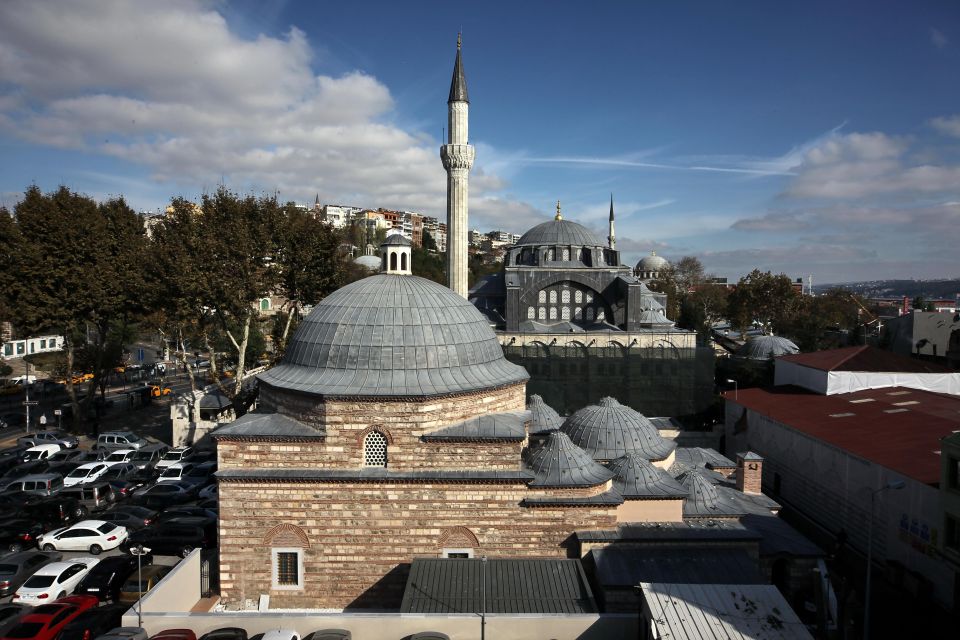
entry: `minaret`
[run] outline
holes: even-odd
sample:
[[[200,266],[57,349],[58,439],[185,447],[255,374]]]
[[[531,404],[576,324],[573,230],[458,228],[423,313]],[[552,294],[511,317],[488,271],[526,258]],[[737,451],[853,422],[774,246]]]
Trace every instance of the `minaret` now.
[[[443,165],[447,173],[447,269],[448,287],[466,299],[468,292],[468,177],[474,161],[475,153],[474,147],[468,143],[468,119],[469,101],[461,58],[461,37],[458,33],[456,59],[448,101],[448,143],[441,146],[440,154]]]
[[[609,227],[608,244],[610,249],[615,249],[615,241],[614,218],[614,213],[612,193],[611,194],[610,202],[609,219]]]

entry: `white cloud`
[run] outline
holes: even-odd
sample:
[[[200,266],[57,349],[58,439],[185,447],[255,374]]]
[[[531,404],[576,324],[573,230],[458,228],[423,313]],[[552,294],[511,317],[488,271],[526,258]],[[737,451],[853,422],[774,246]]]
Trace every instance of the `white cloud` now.
[[[322,200],[418,210],[438,216],[445,212],[445,176],[434,140],[421,132],[404,130],[390,122],[393,99],[387,86],[359,70],[336,77],[313,72],[313,51],[305,35],[294,27],[282,37],[240,37],[208,3],[195,0],[164,2],[114,0],[49,3],[16,0],[0,3],[0,86],[0,126],[9,134],[34,143],[59,148],[80,149],[148,167],[154,180],[170,184],[209,186],[221,181],[240,190],[280,191],[281,197],[306,201],[319,191]],[[486,170],[481,153],[471,179],[471,226],[535,218],[533,207],[499,196],[505,181]]]
[[[960,114],[957,115],[945,116],[934,118],[930,123],[934,128],[940,132],[953,137],[960,137]]]

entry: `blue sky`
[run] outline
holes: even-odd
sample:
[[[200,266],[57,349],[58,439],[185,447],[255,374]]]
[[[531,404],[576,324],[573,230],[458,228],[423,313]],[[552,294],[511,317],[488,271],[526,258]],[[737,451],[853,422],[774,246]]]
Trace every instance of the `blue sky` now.
[[[610,192],[616,202],[618,246],[631,263],[652,249],[671,259],[696,254],[712,273],[734,279],[754,268],[814,278],[815,283],[898,277],[959,277],[960,232],[960,9],[955,2],[508,2],[464,3],[200,2],[9,2],[0,3],[0,200],[10,208],[32,182],[49,191],[62,184],[98,198],[122,193],[136,209],[156,210],[178,194],[193,199],[222,181],[237,191],[280,192],[282,198],[311,203],[318,191],[323,202],[400,208],[443,217],[445,180],[438,156],[457,32],[462,27],[471,109],[470,134],[478,156],[471,180],[471,227],[521,232],[550,215],[558,198],[567,216],[604,234]]]

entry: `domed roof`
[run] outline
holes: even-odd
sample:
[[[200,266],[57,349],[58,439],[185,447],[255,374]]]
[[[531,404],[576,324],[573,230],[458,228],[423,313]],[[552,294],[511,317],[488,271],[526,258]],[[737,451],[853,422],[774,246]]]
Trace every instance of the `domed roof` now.
[[[795,354],[799,352],[799,347],[788,339],[780,336],[761,335],[749,338],[744,345],[737,349],[735,355],[739,358],[754,360],[768,360],[782,355]]]
[[[682,486],[688,491],[688,496],[684,503],[683,514],[688,517],[697,516],[717,516],[724,513],[720,503],[720,498],[717,488],[710,482],[702,476],[699,469],[692,469],[682,474]]]
[[[522,235],[516,246],[568,245],[597,247],[606,246],[594,233],[578,223],[562,219],[558,220],[554,219],[540,224],[532,228]]]
[[[262,382],[273,387],[318,395],[355,396],[421,397],[474,391],[527,381],[529,376],[522,367],[508,362],[486,318],[469,302],[444,286],[416,276],[377,274],[347,285],[322,300],[300,324],[279,364],[259,376]]]
[[[524,448],[522,457],[527,466],[535,474],[535,479],[528,485],[532,487],[583,487],[599,485],[612,478],[613,474],[610,470],[596,462],[584,451],[571,442],[568,436],[559,430],[550,433],[545,442],[540,446]]]
[[[609,468],[615,475],[613,482],[614,488],[625,498],[632,498],[636,499],[651,498],[683,497],[687,495],[687,491],[665,471],[656,467],[638,453],[632,453],[616,459],[610,463]]]
[[[530,397],[527,406],[527,410],[531,412],[532,416],[530,431],[531,434],[539,434],[559,429],[563,423],[562,419],[554,409],[545,403],[541,396],[535,394]]]
[[[658,272],[670,266],[669,262],[661,256],[657,256],[655,251],[648,256],[643,257],[637,264],[636,270],[641,271],[651,271]]]
[[[362,255],[364,256],[359,256],[354,259],[354,263],[373,271],[379,271],[381,264],[381,260],[379,257],[372,255]]]
[[[399,233],[394,233],[387,236],[384,242],[380,246],[388,245],[393,246],[393,245],[404,246],[412,246],[412,242],[410,239]]]
[[[666,458],[675,447],[675,443],[661,437],[656,427],[646,417],[630,408],[623,405],[613,398],[605,397],[598,404],[585,407],[568,418],[561,427],[561,431],[567,434],[573,442],[591,455],[595,460],[612,460],[630,453],[638,453],[650,460],[661,460]]]

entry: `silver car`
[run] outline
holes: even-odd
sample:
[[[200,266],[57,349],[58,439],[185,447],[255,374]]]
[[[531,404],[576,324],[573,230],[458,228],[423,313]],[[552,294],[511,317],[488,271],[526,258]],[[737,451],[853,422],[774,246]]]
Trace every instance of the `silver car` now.
[[[62,554],[57,552],[44,552],[43,551],[24,551],[7,555],[0,559],[0,596],[7,596],[13,593],[32,575],[39,569],[48,564],[62,560]]]
[[[54,430],[52,431],[42,431],[20,437],[17,440],[18,445],[31,447],[43,444],[57,444],[66,449],[74,449],[78,447],[79,441],[76,437],[65,433],[61,431]]]

